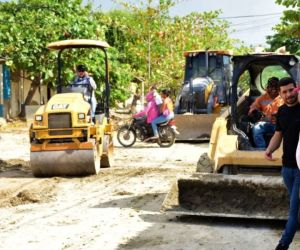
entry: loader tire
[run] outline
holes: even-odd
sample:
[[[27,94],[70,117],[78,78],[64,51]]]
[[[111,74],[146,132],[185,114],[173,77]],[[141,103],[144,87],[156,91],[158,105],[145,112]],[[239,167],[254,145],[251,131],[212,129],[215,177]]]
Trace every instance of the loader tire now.
[[[207,153],[203,153],[200,157],[197,163],[197,165],[196,172],[205,173],[212,173],[213,171],[213,166],[211,161],[210,158],[209,158]]]
[[[238,168],[235,166],[228,165],[224,165],[222,168],[221,172],[223,173],[221,174],[228,175],[234,175],[238,174]]]

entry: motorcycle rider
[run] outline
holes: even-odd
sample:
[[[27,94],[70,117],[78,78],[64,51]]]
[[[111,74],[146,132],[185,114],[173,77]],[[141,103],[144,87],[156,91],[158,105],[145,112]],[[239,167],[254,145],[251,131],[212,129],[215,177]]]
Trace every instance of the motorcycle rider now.
[[[157,103],[157,99],[159,103],[159,99],[156,98],[156,88],[155,86],[151,86],[148,93],[147,92],[146,98],[147,104],[145,108],[141,111],[133,115],[133,118],[141,118],[146,116],[146,120],[142,119],[139,121],[137,121],[137,124],[144,127],[147,131],[146,133],[147,135],[151,128],[150,127],[151,122],[157,117],[159,116],[159,109]]]
[[[174,106],[172,101],[170,97],[169,98],[170,92],[170,91],[165,89],[161,91],[161,96],[163,100],[160,111],[161,111],[161,115],[154,119],[151,123],[151,124],[153,131],[153,136],[147,139],[150,140],[156,140],[159,138],[158,133],[157,124],[161,123],[166,122],[174,118]]]
[[[147,106],[141,111],[140,112],[133,115],[134,118],[138,118],[141,117],[146,116],[146,122],[150,124],[155,118],[159,116],[159,110],[155,100],[155,95],[154,91],[149,91],[146,96]]]

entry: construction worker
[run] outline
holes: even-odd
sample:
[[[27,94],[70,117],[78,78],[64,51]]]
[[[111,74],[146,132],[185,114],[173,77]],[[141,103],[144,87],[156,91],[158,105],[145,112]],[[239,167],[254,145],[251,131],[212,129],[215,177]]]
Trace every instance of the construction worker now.
[[[297,99],[297,94],[294,90],[296,83],[291,77],[284,77],[279,82],[279,93],[285,103],[279,109],[277,115],[275,132],[265,152],[265,158],[268,160],[273,160],[272,153],[280,147],[282,140],[283,142],[283,150],[282,163],[283,165],[281,173],[283,178],[284,184],[286,185],[290,198],[288,218],[285,229],[275,250],[287,250],[295,235],[298,225],[299,196],[300,178],[300,171],[298,168],[296,160],[296,150],[299,138],[300,122],[300,105]]]
[[[90,76],[89,75],[87,71],[87,67],[84,65],[78,65],[76,68],[76,75],[74,79],[71,83],[71,85],[75,86],[78,85],[86,85],[88,86],[87,91],[84,96],[86,101],[90,103],[91,107],[91,113],[93,121],[95,120],[95,114],[97,103],[95,96],[95,90],[97,86],[93,78]]]
[[[264,135],[268,133],[273,135],[275,131],[275,125],[276,121],[275,117],[279,107],[283,104],[282,97],[278,96],[279,92],[278,82],[279,80],[276,76],[268,79],[267,87],[266,89],[266,93],[259,97],[254,101],[250,107],[248,114],[249,115],[253,114],[255,110],[261,112],[262,116],[258,122],[256,122],[252,129],[253,140],[256,148],[262,149],[264,150],[266,148],[267,144],[265,140]]]

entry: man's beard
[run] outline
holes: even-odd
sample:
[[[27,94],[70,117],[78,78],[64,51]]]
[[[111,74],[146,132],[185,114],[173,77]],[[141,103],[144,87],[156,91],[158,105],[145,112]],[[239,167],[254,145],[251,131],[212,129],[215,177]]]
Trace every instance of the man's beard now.
[[[297,101],[297,97],[289,97],[291,98],[287,98],[286,103],[290,105],[295,104]]]

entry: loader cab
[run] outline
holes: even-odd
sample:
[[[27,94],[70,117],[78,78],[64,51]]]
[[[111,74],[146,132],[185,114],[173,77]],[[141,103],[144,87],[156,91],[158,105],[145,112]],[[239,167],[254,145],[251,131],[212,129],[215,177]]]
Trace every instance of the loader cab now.
[[[249,106],[255,101],[255,99],[264,93],[266,89],[267,80],[271,77],[275,77],[279,78],[286,77],[292,77],[297,82],[299,82],[300,72],[300,68],[299,57],[292,55],[287,55],[271,53],[266,53],[262,54],[255,54],[243,56],[234,56],[232,59],[234,67],[233,68],[231,104],[231,112],[230,131],[239,136],[239,150],[253,150],[254,146],[251,130],[251,127],[255,122],[248,117]],[[238,89],[239,87],[245,90],[248,89],[240,99],[238,96]],[[267,143],[272,136],[271,134],[266,136]]]
[[[230,58],[232,54],[230,51],[207,50],[205,51],[191,51],[185,52],[185,73],[182,88],[176,100],[175,107],[175,113],[178,114],[190,113],[195,114],[209,114],[214,112],[214,102],[215,102],[224,107],[229,101],[228,97],[231,74],[231,63]]]

